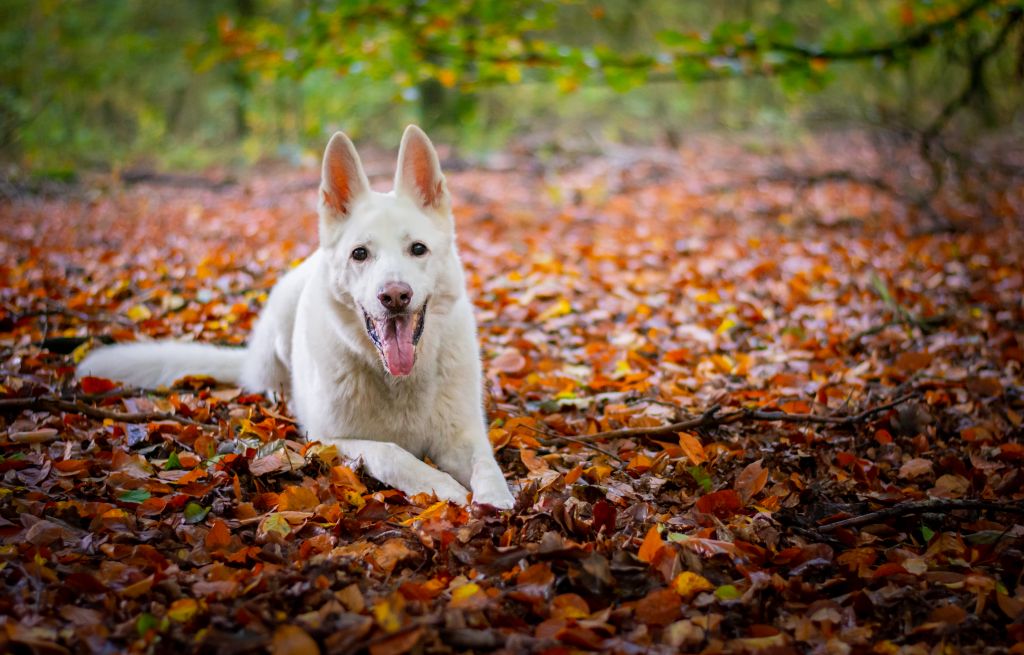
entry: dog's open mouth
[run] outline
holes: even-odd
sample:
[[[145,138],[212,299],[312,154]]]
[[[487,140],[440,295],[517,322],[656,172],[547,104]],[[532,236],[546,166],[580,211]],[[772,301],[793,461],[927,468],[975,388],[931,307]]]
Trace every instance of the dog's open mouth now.
[[[426,301],[418,312],[390,314],[382,318],[373,318],[363,309],[366,330],[381,356],[387,371],[394,376],[403,376],[411,374],[415,360],[415,350],[423,332],[427,307]]]

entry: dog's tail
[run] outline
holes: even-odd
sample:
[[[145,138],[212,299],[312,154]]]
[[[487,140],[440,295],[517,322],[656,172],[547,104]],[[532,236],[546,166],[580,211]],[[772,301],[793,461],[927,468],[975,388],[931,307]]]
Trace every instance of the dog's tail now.
[[[208,376],[229,384],[241,384],[243,364],[246,358],[246,349],[167,341],[124,344],[99,348],[89,353],[78,366],[76,373],[78,377],[93,376],[116,380],[135,386],[149,389],[172,385],[175,381],[187,376]]]

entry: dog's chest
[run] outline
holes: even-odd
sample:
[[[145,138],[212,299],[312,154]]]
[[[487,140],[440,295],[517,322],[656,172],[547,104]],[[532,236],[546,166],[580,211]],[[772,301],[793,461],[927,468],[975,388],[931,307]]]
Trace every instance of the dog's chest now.
[[[333,427],[331,437],[368,439],[394,442],[419,455],[444,429],[439,411],[437,378],[431,362],[419,362],[416,374],[407,379],[389,380],[378,371],[362,366],[349,367],[336,371],[329,384],[318,390],[320,398],[315,402],[327,413],[325,424]]]

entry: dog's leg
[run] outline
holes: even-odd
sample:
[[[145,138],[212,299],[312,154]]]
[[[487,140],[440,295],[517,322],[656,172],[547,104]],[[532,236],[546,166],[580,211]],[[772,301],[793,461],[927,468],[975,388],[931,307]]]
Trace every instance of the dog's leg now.
[[[431,467],[406,450],[393,443],[359,439],[341,439],[332,442],[343,457],[360,462],[370,476],[409,495],[420,493],[434,493],[439,499],[448,500],[462,505],[466,504],[469,491],[447,473]]]
[[[491,505],[501,509],[511,509],[514,505],[515,499],[494,456],[491,445],[482,428],[477,429],[467,428],[453,440],[445,442],[445,446],[429,453],[440,468],[448,472],[461,483],[468,486],[473,490],[473,503]]]

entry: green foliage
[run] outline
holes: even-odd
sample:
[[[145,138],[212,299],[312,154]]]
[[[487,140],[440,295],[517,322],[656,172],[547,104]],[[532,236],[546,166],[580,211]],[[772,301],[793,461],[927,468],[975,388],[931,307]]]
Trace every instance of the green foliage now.
[[[126,0],[11,0],[0,6],[0,146],[31,168],[64,172],[71,165],[197,164],[238,156],[251,160],[271,154],[301,158],[329,132],[342,127],[357,137],[394,133],[398,124],[416,120],[451,137],[487,148],[502,136],[537,126],[578,132],[596,125],[621,137],[657,138],[653,131],[687,129],[696,121],[720,126],[777,125],[782,119],[810,111],[864,116],[895,115],[907,123],[926,123],[950,97],[950,83],[966,75],[966,61],[1024,7],[1024,0],[805,0],[710,4],[644,0],[456,0],[449,2],[409,2],[405,0],[186,0],[172,3],[139,3]],[[985,118],[1006,122],[1021,98],[1011,85],[990,84]],[[1012,76],[1012,52],[996,58],[989,75]]]

